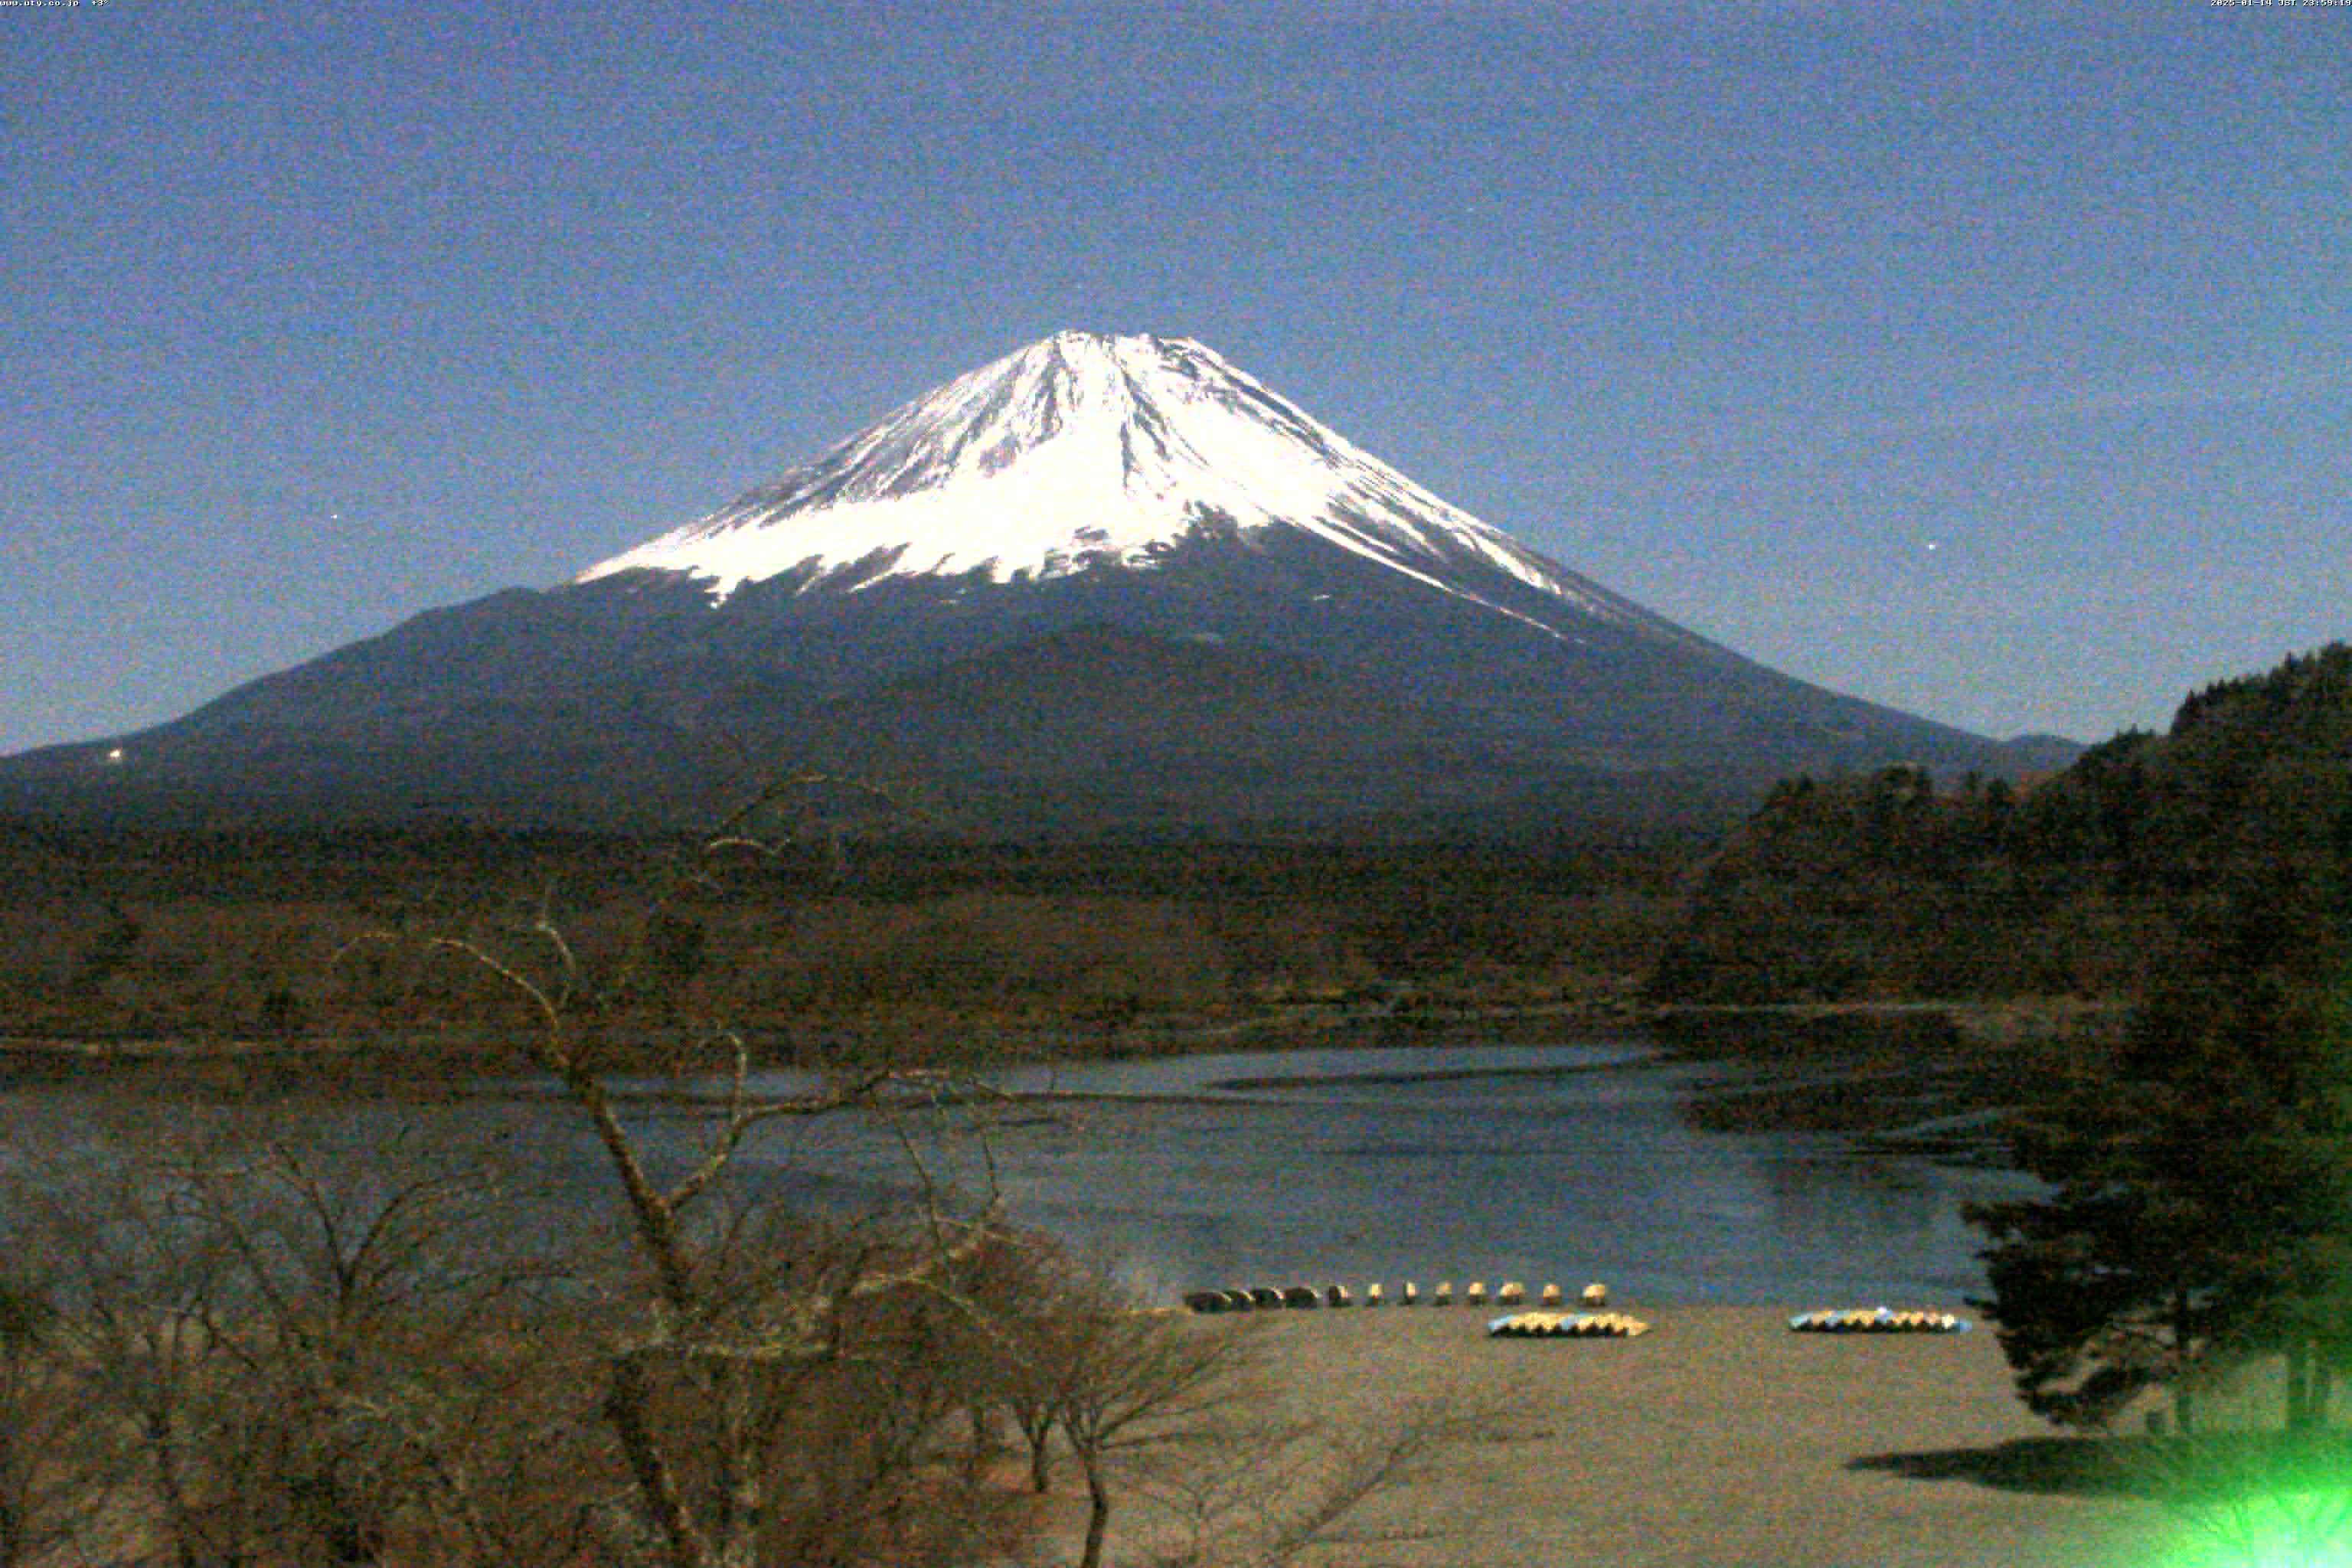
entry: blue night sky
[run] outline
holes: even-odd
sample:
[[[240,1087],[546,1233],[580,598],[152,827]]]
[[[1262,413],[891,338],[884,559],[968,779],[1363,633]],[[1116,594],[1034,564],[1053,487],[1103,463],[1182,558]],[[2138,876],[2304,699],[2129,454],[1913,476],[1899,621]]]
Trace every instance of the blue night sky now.
[[[1438,493],[1645,605],[1793,675],[1993,735],[2161,726],[2184,691],[2352,631],[2352,7],[2275,5],[1564,4],[1491,0],[785,5],[10,0],[0,7],[0,752],[132,730],[430,608],[515,584],[540,585],[714,508],[931,385],[1062,327],[1194,336]]]

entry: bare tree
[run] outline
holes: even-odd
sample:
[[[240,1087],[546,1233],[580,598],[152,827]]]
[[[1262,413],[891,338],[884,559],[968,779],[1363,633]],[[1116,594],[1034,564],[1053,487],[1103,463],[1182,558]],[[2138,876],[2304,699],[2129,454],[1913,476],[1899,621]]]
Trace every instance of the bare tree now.
[[[857,1060],[785,1094],[755,1094],[747,1042],[721,1026],[695,1028],[665,1065],[721,1082],[688,1153],[648,1138],[614,1083],[607,1023],[655,991],[676,1001],[692,964],[676,906],[717,857],[768,852],[741,820],[719,834],[649,910],[640,940],[604,971],[581,960],[546,904],[513,927],[367,938],[513,1007],[529,1056],[596,1142],[614,1200],[564,1245],[508,1245],[545,1231],[537,1200],[482,1149],[438,1145],[383,1114],[305,1105],[146,1127],[74,1167],[20,1181],[6,1217],[40,1234],[55,1285],[0,1296],[0,1418],[69,1387],[109,1463],[90,1466],[79,1523],[42,1491],[64,1462],[29,1423],[0,1435],[0,1549],[26,1555],[36,1542],[177,1568],[275,1568],[281,1563],[755,1568],[766,1563],[945,1564],[1008,1558],[1030,1515],[978,1462],[984,1409],[1011,1408],[1029,1438],[1034,1484],[1045,1488],[1056,1435],[1089,1499],[1083,1568],[1100,1568],[1115,1504],[1157,1472],[1150,1461],[1250,1428],[1231,1420],[1250,1345],[1232,1329],[1142,1311],[1108,1277],[1001,1230],[992,1191],[961,1203],[938,1193],[905,1141],[921,1199],[898,1216],[835,1224],[787,1213],[744,1181],[740,1157],[753,1137],[840,1112],[902,1113],[971,1089],[938,1066]],[[1247,1561],[1286,1562],[1399,1473],[1410,1446],[1377,1454],[1331,1447]]]
[[[182,1111],[170,1129],[127,1127],[84,1159],[12,1177],[8,1207],[20,1233],[17,1256],[49,1258],[58,1304],[47,1339],[49,1376],[69,1378],[92,1461],[82,1472],[87,1519],[109,1495],[178,1564],[255,1562],[287,1553],[306,1562],[385,1562],[394,1533],[485,1511],[511,1521],[514,1507],[460,1484],[488,1411],[480,1402],[489,1310],[520,1276],[499,1262],[494,1225],[511,1225],[516,1214],[478,1152],[425,1147],[404,1127],[341,1149],[320,1140],[315,1116]],[[509,1524],[496,1561],[530,1562]]]
[[[1139,1490],[1173,1522],[1174,1542],[1151,1558],[1156,1568],[1284,1568],[1311,1548],[1336,1545],[1370,1500],[1421,1477],[1440,1450],[1473,1437],[1493,1420],[1447,1397],[1430,1397],[1385,1412],[1362,1432],[1343,1435],[1328,1424],[1244,1418],[1205,1433],[1139,1479]]]
[[[1240,1374],[1251,1364],[1253,1342],[1226,1324],[1208,1329],[1186,1318],[1146,1310],[1103,1269],[1056,1262],[1049,1254],[1026,1270],[1027,1298],[991,1326],[998,1347],[995,1374],[1006,1403],[1032,1444],[1032,1483],[1045,1489],[1047,1431],[1057,1427],[1085,1483],[1089,1506],[1080,1568],[1099,1568],[1117,1497],[1122,1460],[1141,1450],[1185,1440],[1236,1399]]]
[[[968,1262],[958,1276],[964,1336],[962,1357],[969,1367],[973,1449],[967,1464],[977,1467],[993,1412],[1002,1410],[1025,1444],[1029,1489],[1041,1497],[1052,1489],[1053,1436],[1060,1418],[1059,1397],[1066,1370],[1059,1358],[1066,1346],[1066,1294],[1072,1281],[1087,1278],[1056,1243],[1040,1235],[999,1231]]]
[[[439,1147],[405,1123],[367,1134],[363,1146],[321,1135],[321,1118],[299,1109],[269,1123],[239,1117],[224,1124],[228,1135],[184,1157],[167,1173],[188,1225],[233,1266],[236,1321],[216,1340],[247,1394],[265,1404],[277,1450],[266,1484],[281,1499],[280,1529],[288,1545],[303,1557],[348,1565],[381,1563],[403,1516],[450,1508],[477,1514],[492,1501],[456,1491],[451,1414],[472,1392],[451,1376],[507,1293],[530,1281],[536,1266],[502,1256],[522,1210],[501,1166],[480,1149]]]
[[[715,1026],[671,1065],[732,1069],[702,1146],[686,1160],[656,1158],[608,1085],[602,1018],[643,994],[646,954],[674,981],[683,970],[673,888],[647,912],[646,932],[612,972],[593,980],[544,907],[519,930],[369,938],[487,983],[522,1008],[530,1054],[597,1140],[615,1184],[617,1227],[581,1226],[619,1243],[516,1260],[501,1241],[536,1229],[531,1205],[479,1150],[436,1147],[373,1111],[341,1142],[322,1129],[352,1124],[348,1105],[139,1126],[88,1160],[26,1179],[8,1217],[41,1232],[73,1304],[53,1334],[35,1293],[1,1300],[0,1395],[30,1411],[70,1367],[105,1445],[130,1462],[110,1472],[129,1554],[196,1564],[601,1562],[744,1568],[764,1559],[916,1561],[965,1543],[995,1556],[1004,1535],[973,1474],[943,1485],[937,1462],[954,1412],[980,1402],[956,1349],[962,1310],[948,1281],[990,1234],[987,1205],[954,1208],[934,1193],[908,1222],[830,1226],[784,1215],[735,1181],[736,1156],[761,1127],[929,1095],[947,1081],[938,1071],[861,1064],[791,1097],[754,1098],[744,1042]],[[42,1490],[58,1464],[29,1418],[0,1436],[0,1548],[63,1529]],[[706,846],[709,856],[764,852],[739,823]]]
[[[12,1248],[8,1274],[0,1275],[0,1568],[17,1568],[72,1532],[93,1501],[84,1473],[88,1444],[81,1440],[80,1410],[57,1342],[59,1313],[36,1255]]]
[[[940,1073],[887,1066],[857,1066],[803,1093],[761,1100],[749,1093],[750,1052],[740,1037],[722,1026],[704,1027],[677,1066],[723,1067],[730,1082],[698,1155],[678,1171],[659,1171],[623,1118],[587,1019],[602,996],[627,992],[674,924],[671,909],[724,856],[774,852],[752,829],[761,810],[811,785],[841,782],[806,774],[787,780],[721,826],[647,911],[637,940],[603,987],[593,983],[546,908],[508,939],[463,933],[427,938],[425,945],[488,976],[523,1009],[530,1060],[550,1075],[597,1139],[614,1178],[643,1290],[633,1320],[617,1327],[604,1355],[601,1416],[617,1443],[648,1536],[669,1568],[751,1568],[779,1521],[771,1456],[806,1408],[812,1367],[845,1363],[847,1332],[870,1303],[906,1298],[948,1277],[984,1242],[994,1210],[951,1218],[933,1206],[914,1233],[846,1249],[749,1248],[744,1226],[726,1221],[717,1199],[748,1136],[768,1124],[819,1117],[939,1086]]]
[[[47,1258],[60,1306],[52,1342],[75,1373],[87,1433],[110,1442],[119,1461],[85,1473],[93,1513],[110,1500],[122,1501],[178,1568],[251,1561],[272,1531],[262,1478],[268,1465],[269,1438],[227,1369],[223,1326],[233,1319],[230,1261],[178,1213],[178,1197],[150,1168],[103,1146],[87,1158],[11,1173],[7,1205],[18,1249]]]
[[[1312,1548],[1334,1543],[1370,1500],[1419,1476],[1439,1449],[1475,1435],[1492,1415],[1444,1396],[1383,1412],[1360,1431],[1273,1415],[1259,1320],[1202,1320],[1146,1308],[1104,1268],[1075,1262],[1041,1237],[1006,1237],[983,1258],[971,1285],[979,1335],[989,1348],[989,1384],[1031,1440],[1032,1485],[1042,1493],[1049,1481],[1049,1443],[1057,1435],[1086,1487],[1087,1510],[1078,1568],[1099,1568],[1115,1511],[1130,1493],[1162,1525],[1151,1561],[1164,1568],[1282,1568]]]

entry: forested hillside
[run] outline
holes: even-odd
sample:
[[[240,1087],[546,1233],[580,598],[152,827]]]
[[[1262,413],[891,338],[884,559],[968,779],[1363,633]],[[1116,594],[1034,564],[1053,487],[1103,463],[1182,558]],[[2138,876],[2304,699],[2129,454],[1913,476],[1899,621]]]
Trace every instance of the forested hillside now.
[[[1942,791],[1918,768],[1895,767],[1863,779],[1782,784],[1704,872],[1684,928],[1667,946],[1650,990],[1661,1001],[1746,1003],[1916,996],[1993,998],[2030,994],[2138,995],[2158,974],[2179,931],[2227,888],[2290,879],[2294,907],[2311,918],[2340,918],[2352,852],[2352,647],[2339,643],[2259,675],[2223,682],[2189,697],[2165,736],[2129,731],[2090,750],[2062,773],[2019,787],[1973,779]]]

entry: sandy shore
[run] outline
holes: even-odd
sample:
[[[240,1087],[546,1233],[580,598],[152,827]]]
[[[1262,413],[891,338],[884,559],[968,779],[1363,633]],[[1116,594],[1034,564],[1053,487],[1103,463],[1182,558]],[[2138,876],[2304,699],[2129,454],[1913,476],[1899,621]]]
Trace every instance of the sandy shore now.
[[[2102,1487],[2057,1484],[2049,1460],[2083,1458],[2017,1404],[1992,1334],[1816,1336],[1787,1331],[1788,1308],[1654,1308],[1622,1303],[1654,1327],[1639,1340],[1488,1340],[1484,1311],[1460,1308],[1272,1313],[1197,1320],[1202,1331],[1259,1334],[1270,1371],[1266,1397],[1286,1410],[1373,1425],[1415,1399],[1436,1395],[1493,1414],[1486,1438],[1447,1449],[1428,1471],[1365,1507],[1344,1545],[1313,1554],[1314,1563],[1415,1568],[1492,1563],[1702,1565],[1707,1568],[2100,1568],[2152,1563],[2184,1527],[2156,1504]]]

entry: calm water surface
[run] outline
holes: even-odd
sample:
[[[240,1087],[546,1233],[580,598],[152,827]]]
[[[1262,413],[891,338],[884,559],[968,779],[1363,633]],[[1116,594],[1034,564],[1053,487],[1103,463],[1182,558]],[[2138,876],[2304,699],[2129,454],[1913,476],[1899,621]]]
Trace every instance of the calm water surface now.
[[[1003,1079],[1008,1089],[1055,1097],[988,1113],[987,1134],[921,1136],[912,1145],[933,1177],[971,1192],[994,1183],[1013,1217],[1116,1258],[1139,1282],[1164,1290],[1236,1284],[1454,1279],[1606,1279],[1627,1294],[1675,1301],[1953,1300],[1981,1287],[1977,1235],[1960,1221],[1960,1202],[2031,1190],[2015,1173],[1953,1167],[1872,1147],[1842,1133],[1704,1131],[1688,1113],[1701,1100],[1739,1090],[1754,1075],[1739,1066],[1671,1058],[1642,1037],[1547,1046],[1464,1046],[1239,1053],[1032,1069]],[[754,1152],[774,1180],[818,1201],[844,1202],[904,1184],[905,1150],[846,1122]]]
[[[745,1146],[742,1167],[754,1184],[814,1207],[847,1213],[907,1196],[923,1177],[963,1194],[999,1191],[1010,1218],[1112,1259],[1138,1285],[1163,1293],[1206,1286],[1453,1279],[1607,1280],[1628,1300],[1952,1303],[1981,1288],[1977,1237],[1959,1218],[1961,1201],[2031,1190],[2015,1173],[1948,1166],[1838,1133],[1706,1131],[1695,1110],[1752,1082],[1756,1068],[1677,1058],[1631,1035],[1555,1045],[1464,1045],[1249,1052],[1019,1069],[996,1080],[1019,1098],[982,1108],[772,1123]],[[610,1181],[593,1137],[562,1107],[526,1091],[441,1106],[351,1105],[327,1112],[357,1147],[422,1120],[432,1138],[491,1139],[521,1150],[582,1206],[606,1202]],[[16,1149],[72,1144],[94,1091],[26,1088],[0,1095]],[[658,1158],[683,1163],[698,1148],[708,1111],[652,1094],[629,1101],[629,1117]],[[765,1087],[788,1091],[796,1081],[775,1074]]]

